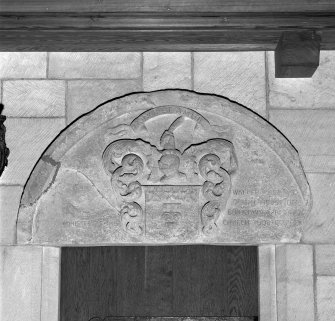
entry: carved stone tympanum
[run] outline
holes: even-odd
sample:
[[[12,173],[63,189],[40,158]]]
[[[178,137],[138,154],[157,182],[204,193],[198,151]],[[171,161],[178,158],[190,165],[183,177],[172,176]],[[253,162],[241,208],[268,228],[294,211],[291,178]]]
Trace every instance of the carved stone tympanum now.
[[[240,243],[256,244],[270,242],[296,242],[300,240],[303,222],[311,207],[310,191],[296,151],[278,131],[263,119],[247,109],[224,98],[176,90],[136,94],[109,102],[79,119],[60,135],[42,156],[27,183],[21,201],[18,222],[18,242],[44,244],[109,244],[142,242],[151,243]]]

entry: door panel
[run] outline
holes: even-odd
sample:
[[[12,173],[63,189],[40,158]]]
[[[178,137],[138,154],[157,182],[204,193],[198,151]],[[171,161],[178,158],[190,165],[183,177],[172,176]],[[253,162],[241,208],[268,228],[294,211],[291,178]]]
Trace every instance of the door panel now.
[[[101,318],[110,317],[227,317],[238,316],[253,317],[258,315],[258,280],[257,247],[217,246],[191,245],[193,246],[152,246],[148,247],[136,246],[108,247],[74,247],[62,249],[61,277],[61,321],[87,321],[94,317]],[[174,318],[170,321],[181,321],[181,318]],[[139,321],[154,321],[147,318]]]

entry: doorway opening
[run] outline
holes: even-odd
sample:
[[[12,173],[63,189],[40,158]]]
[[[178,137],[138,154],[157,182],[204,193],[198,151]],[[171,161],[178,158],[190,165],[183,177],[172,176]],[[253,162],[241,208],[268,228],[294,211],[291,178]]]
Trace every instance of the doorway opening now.
[[[97,247],[68,247],[62,248],[61,262],[61,278],[60,321],[181,321],[188,320],[195,321],[258,320],[258,259],[256,246],[171,245],[167,246],[119,246]]]

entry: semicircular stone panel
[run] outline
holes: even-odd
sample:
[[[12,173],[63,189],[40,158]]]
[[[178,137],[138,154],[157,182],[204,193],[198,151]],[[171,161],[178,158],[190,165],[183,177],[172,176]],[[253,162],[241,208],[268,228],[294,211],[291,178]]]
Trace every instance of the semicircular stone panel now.
[[[283,135],[266,121],[246,108],[221,97],[200,94],[179,90],[168,90],[155,92],[134,94],[109,102],[80,118],[60,134],[44,153],[35,167],[25,187],[20,206],[17,227],[18,243],[65,245],[77,244],[81,245],[151,243],[189,243],[248,244],[295,242],[300,240],[303,222],[311,207],[310,190],[296,151]]]

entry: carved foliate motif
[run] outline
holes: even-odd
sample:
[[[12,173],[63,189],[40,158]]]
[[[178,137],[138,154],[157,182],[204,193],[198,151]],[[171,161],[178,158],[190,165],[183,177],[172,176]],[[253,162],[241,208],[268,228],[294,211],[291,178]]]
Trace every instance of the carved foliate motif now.
[[[9,150],[6,146],[5,137],[6,127],[5,129],[4,121],[6,120],[6,116],[2,115],[1,114],[3,109],[3,105],[0,105],[0,176],[1,176],[5,168],[5,166],[8,166],[8,162]]]
[[[231,194],[232,178],[237,169],[237,159],[232,142],[224,137],[224,130],[213,126],[202,116],[193,111],[181,107],[169,109],[162,107],[154,111],[150,110],[137,117],[130,125],[121,125],[111,130],[116,134],[123,137],[110,143],[106,148],[102,157],[105,171],[110,176],[111,186],[118,196],[119,211],[122,225],[125,230],[132,235],[139,236],[145,233],[145,221],[150,225],[150,220],[160,214],[161,220],[153,223],[155,229],[166,239],[166,233],[170,233],[170,237],[182,232],[178,226],[178,221],[182,220],[186,212],[191,212],[201,220],[203,234],[209,235],[217,228],[216,223],[221,214],[225,211],[227,202]],[[184,136],[179,139],[183,142],[182,146],[177,146],[178,134],[183,133],[181,129],[188,126],[194,126],[194,130],[207,130],[212,136],[220,138],[211,138],[201,141],[186,140]],[[154,136],[145,125],[149,120],[163,115],[174,116],[163,130],[158,141],[150,138]]]

